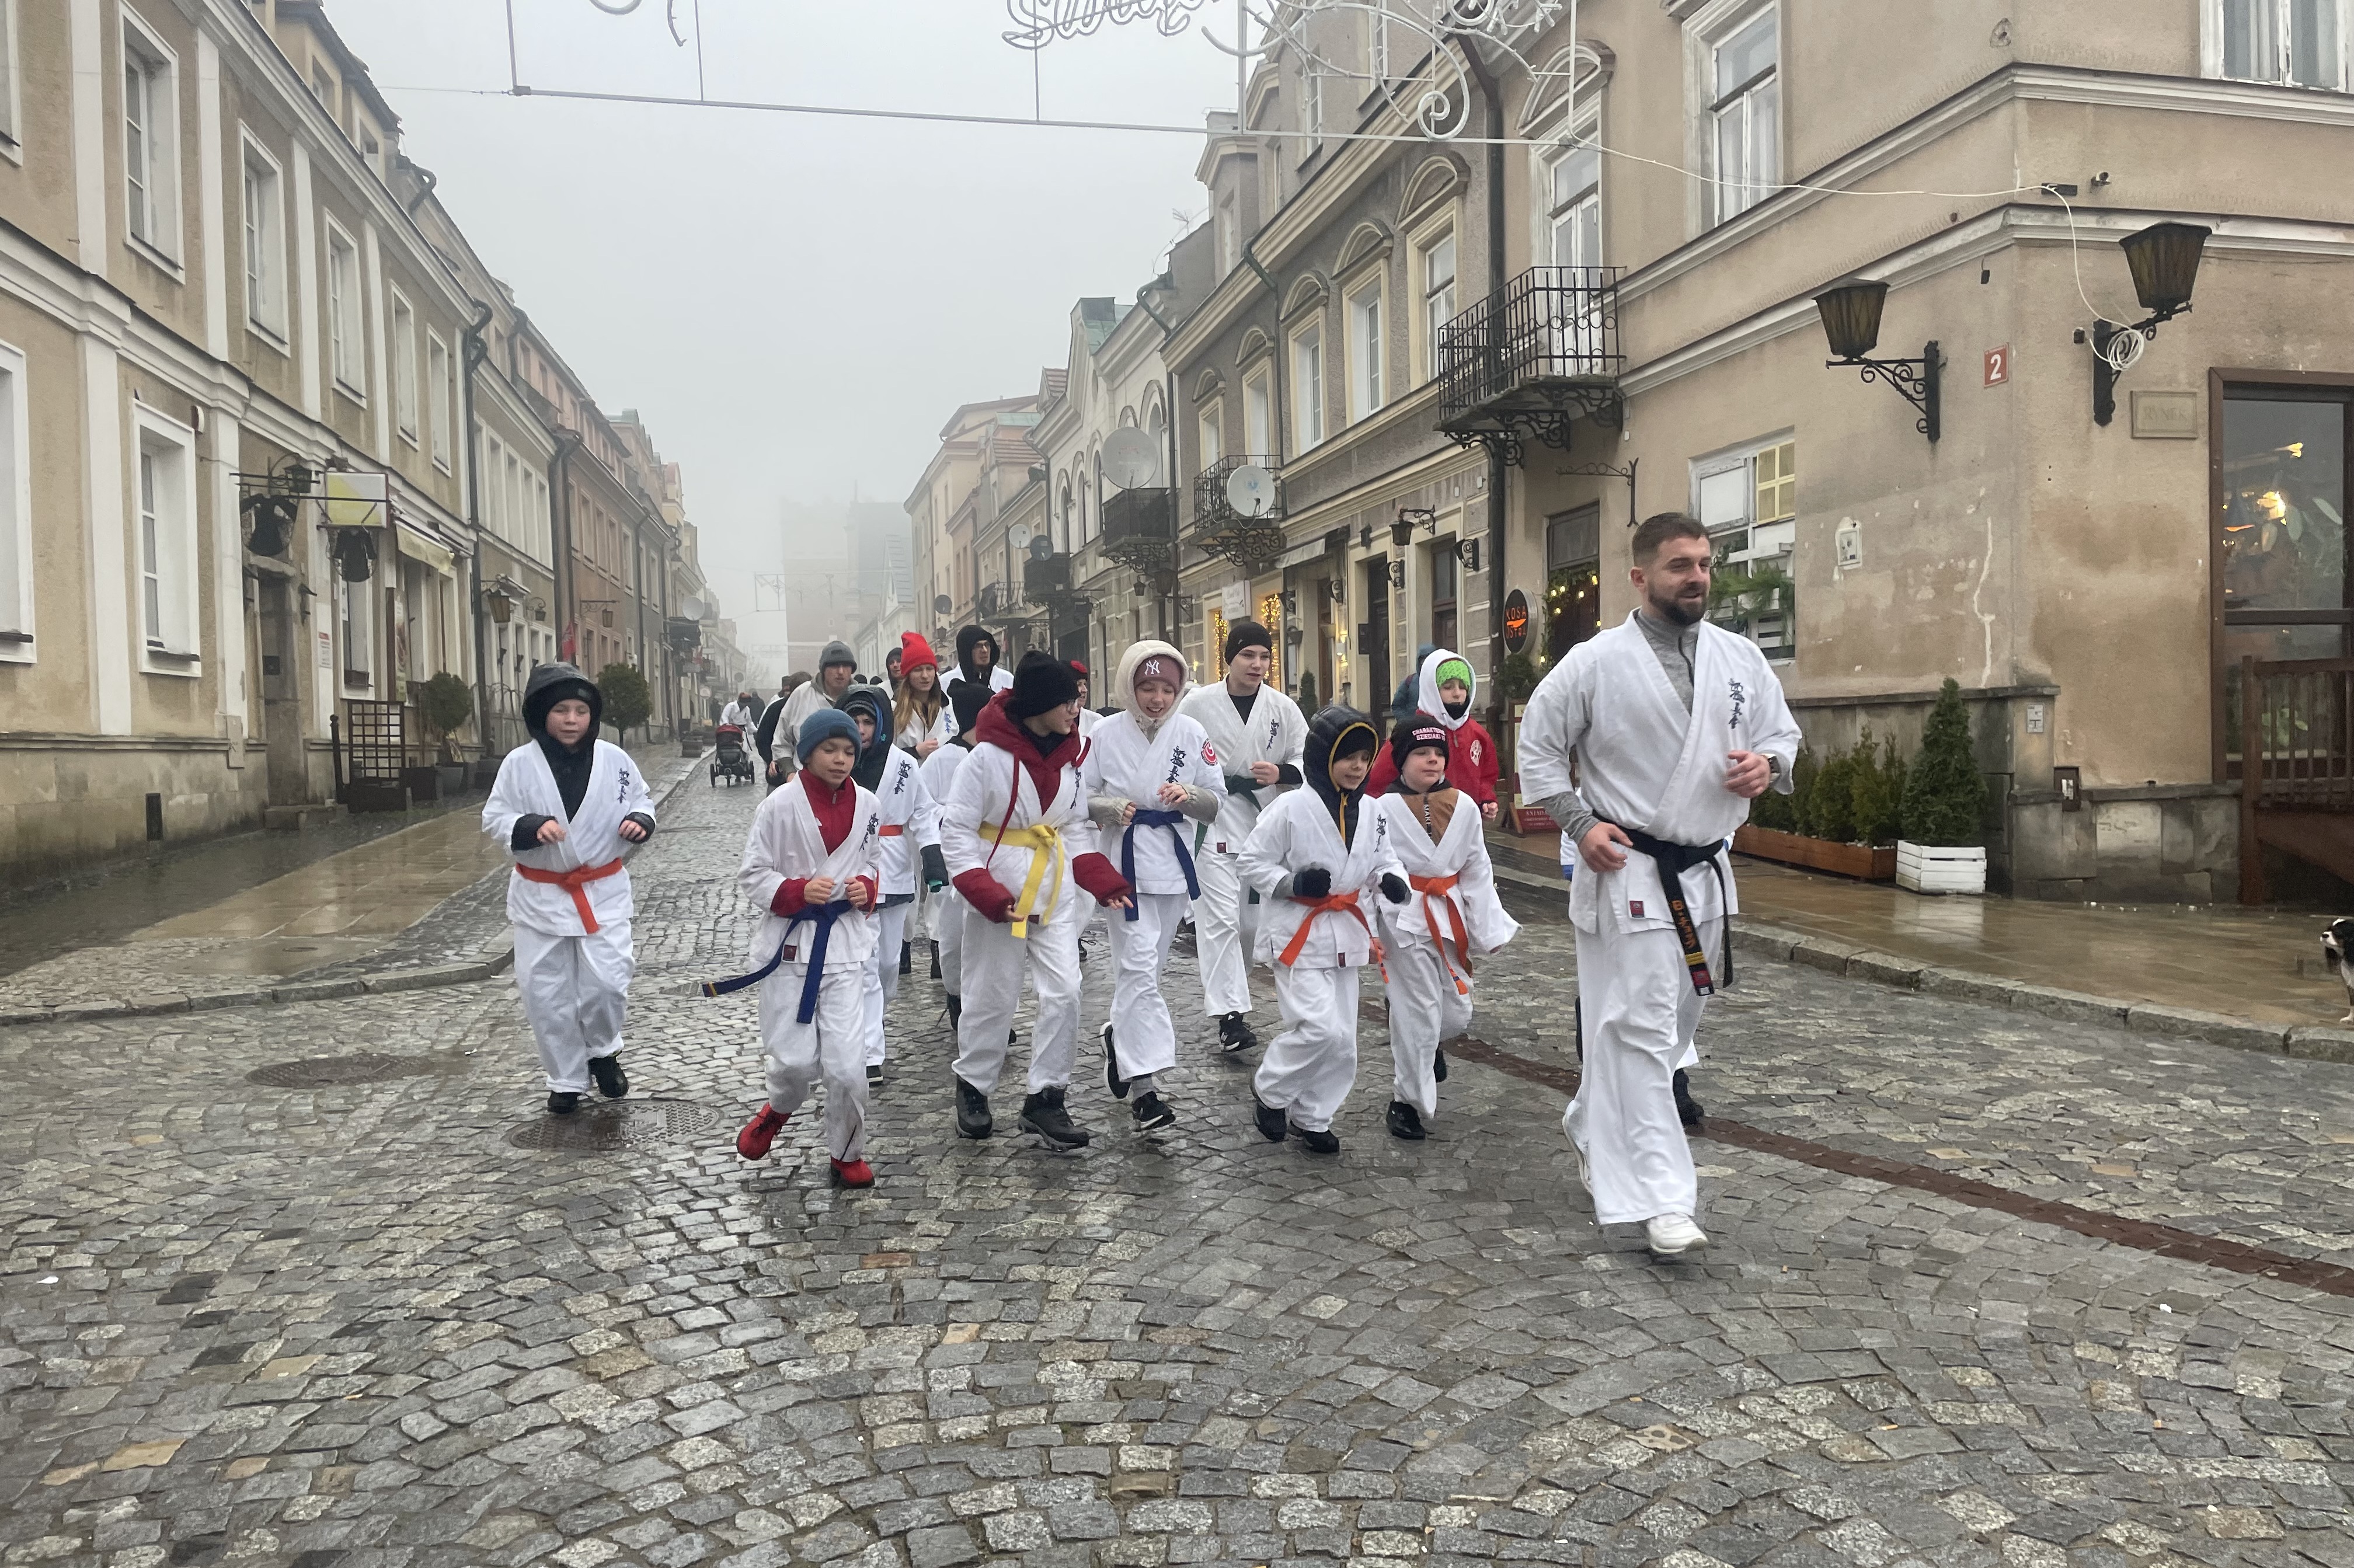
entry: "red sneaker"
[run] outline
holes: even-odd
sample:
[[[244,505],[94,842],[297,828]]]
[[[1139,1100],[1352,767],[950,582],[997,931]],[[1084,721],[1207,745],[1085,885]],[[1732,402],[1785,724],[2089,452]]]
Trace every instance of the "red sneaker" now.
[[[855,1188],[866,1188],[874,1185],[875,1178],[870,1166],[863,1159],[848,1162],[837,1159],[830,1160],[834,1181],[841,1185]]]
[[[767,1159],[775,1138],[787,1123],[788,1118],[765,1104],[737,1135],[736,1145],[738,1154],[747,1160],[758,1161]]]

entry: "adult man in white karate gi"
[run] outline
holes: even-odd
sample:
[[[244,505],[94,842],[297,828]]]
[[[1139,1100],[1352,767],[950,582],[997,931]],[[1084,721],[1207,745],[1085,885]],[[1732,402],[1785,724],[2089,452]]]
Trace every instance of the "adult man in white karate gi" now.
[[[1678,513],[1646,519],[1632,536],[1630,577],[1638,606],[1625,622],[1571,650],[1537,687],[1522,723],[1519,766],[1523,789],[1575,837],[1583,865],[1571,888],[1583,1029],[1583,1081],[1563,1120],[1601,1224],[1643,1223],[1654,1254],[1678,1256],[1707,1244],[1697,1221],[1696,1176],[1671,1082],[1692,1047],[1704,998],[1731,978],[1728,919],[1738,908],[1723,844],[1766,788],[1787,790],[1801,736],[1774,672],[1755,644],[1704,621],[1711,583],[1711,542],[1699,522]]]

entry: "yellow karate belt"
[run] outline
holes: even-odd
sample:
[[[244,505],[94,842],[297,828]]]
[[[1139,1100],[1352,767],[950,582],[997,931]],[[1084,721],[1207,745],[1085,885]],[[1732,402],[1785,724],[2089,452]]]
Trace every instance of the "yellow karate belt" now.
[[[1031,921],[1049,921],[1058,906],[1067,870],[1067,855],[1060,832],[1048,824],[1023,827],[983,827],[992,844],[1026,850],[1031,853],[1030,867],[1013,908],[1011,931],[1016,939],[1026,939]],[[1043,888],[1045,895],[1043,905],[1038,902]]]

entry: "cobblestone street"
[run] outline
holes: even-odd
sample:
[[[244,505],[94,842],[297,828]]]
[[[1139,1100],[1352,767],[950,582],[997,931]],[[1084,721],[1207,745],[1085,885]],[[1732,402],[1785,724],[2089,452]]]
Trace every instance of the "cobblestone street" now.
[[[1077,1156],[953,1137],[944,1011],[920,960],[892,1014],[893,1063],[871,1114],[872,1192],[830,1190],[807,1112],[754,1172],[728,1142],[761,1095],[748,999],[702,1000],[692,982],[738,967],[747,927],[734,873],[757,793],[688,781],[639,861],[630,1100],[552,1128],[511,982],[0,1029],[0,1064],[24,1112],[0,1163],[0,1563],[383,1565],[1138,1564],[1334,1560],[1670,1564],[2354,1564],[2354,1297],[2223,1267],[1719,1139],[1698,1142],[1710,1249],[1698,1263],[1654,1265],[1633,1227],[1596,1230],[1559,1128],[1559,1092],[1458,1056],[1429,1142],[1386,1137],[1387,1051],[1373,1009],[1336,1160],[1263,1142],[1250,1127],[1246,1063],[1220,1059],[1182,947],[1170,986],[1184,1036],[1167,1134],[1132,1134],[1086,1039],[1072,1107],[1097,1139]],[[1695,1091],[1726,1122],[2317,1265],[2354,1265],[2354,1068],[2134,1036],[1752,961],[1710,1016]],[[1572,952],[1557,900],[1515,892],[1522,938],[1481,970],[1478,1041],[1535,1072],[1572,1067]],[[1088,1029],[1107,1000],[1101,944],[1089,959]],[[305,1059],[365,1057],[332,1084]]]

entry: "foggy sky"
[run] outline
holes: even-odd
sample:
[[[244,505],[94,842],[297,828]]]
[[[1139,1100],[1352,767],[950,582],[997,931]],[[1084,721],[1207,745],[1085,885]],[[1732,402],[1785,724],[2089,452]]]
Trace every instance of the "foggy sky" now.
[[[749,573],[777,567],[781,502],[849,498],[904,500],[958,403],[1031,392],[1042,366],[1064,362],[1071,305],[1082,293],[1128,297],[1157,270],[1182,228],[1172,209],[1200,217],[1199,137],[938,124],[509,98],[505,9],[499,0],[328,0],[328,15],[401,117],[405,152],[438,175],[440,199],[609,413],[637,408],[666,459],[683,464],[688,511],[725,612],[750,611]],[[1026,116],[1032,110],[1032,56],[1001,41],[1008,24],[1002,0],[701,0],[706,93],[712,97]],[[1234,103],[1234,62],[1201,38],[1197,25],[1173,39],[1140,26],[1048,47],[1038,62],[1046,115],[1190,124]],[[521,80],[535,86],[694,96],[693,0],[673,0],[689,48],[673,47],[660,0],[611,18],[583,0],[514,0]],[[1231,42],[1232,6],[1211,5],[1212,28]],[[496,89],[499,97],[419,90],[422,88]]]

